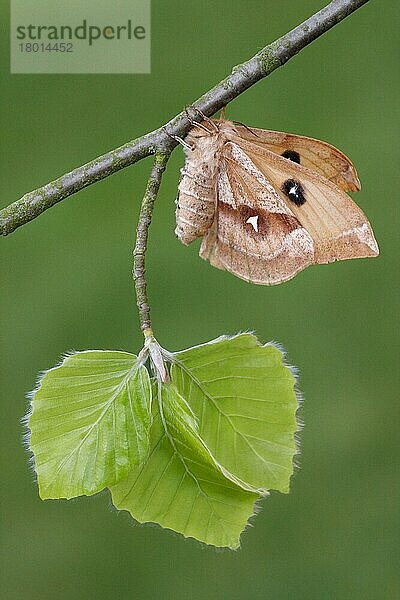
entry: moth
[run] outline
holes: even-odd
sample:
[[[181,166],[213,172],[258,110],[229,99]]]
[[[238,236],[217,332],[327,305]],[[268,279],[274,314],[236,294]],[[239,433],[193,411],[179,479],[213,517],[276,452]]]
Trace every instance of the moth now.
[[[289,280],[307,266],[347,259],[378,256],[379,251],[372,229],[365,215],[346,192],[357,192],[361,186],[355,167],[343,153],[328,143],[299,135],[252,128],[225,119],[223,114],[219,120],[206,118],[200,123],[194,123],[184,142],[186,158],[179,182],[176,215],[176,235],[186,245],[203,236],[199,254],[214,266],[228,271],[242,279],[256,284],[273,285]]]

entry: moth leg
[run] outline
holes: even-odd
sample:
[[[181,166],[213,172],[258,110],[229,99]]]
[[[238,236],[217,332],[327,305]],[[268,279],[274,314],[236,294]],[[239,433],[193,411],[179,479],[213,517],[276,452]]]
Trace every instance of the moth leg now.
[[[219,132],[219,129],[217,125],[214,120],[210,118],[206,115],[199,109],[195,107],[192,105],[190,105],[190,108],[195,112],[201,116],[205,121],[209,122],[216,132]],[[186,107],[185,112],[186,112],[189,107]]]
[[[167,135],[169,137],[175,141],[179,143],[187,149],[192,150],[194,149],[191,145],[186,142],[180,137],[173,134],[170,134],[166,128],[164,127],[163,126],[163,130]]]
[[[193,119],[190,115],[188,111],[188,107],[184,107],[186,108],[184,110],[187,118],[193,127],[196,127],[208,133],[210,133],[210,130],[206,127],[200,123],[199,123]]]

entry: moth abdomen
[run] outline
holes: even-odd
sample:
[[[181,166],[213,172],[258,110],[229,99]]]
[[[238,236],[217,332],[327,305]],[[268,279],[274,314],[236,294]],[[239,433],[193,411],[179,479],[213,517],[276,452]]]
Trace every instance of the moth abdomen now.
[[[180,191],[177,201],[176,218],[176,227],[175,232],[180,241],[186,245],[190,243],[199,237],[204,235],[211,226],[214,218],[215,208],[215,200],[205,195],[203,197],[195,195],[190,195],[184,192]]]
[[[194,149],[187,152],[185,165],[181,172],[181,179],[178,187],[179,191],[177,202],[176,217],[176,227],[175,232],[180,241],[185,244],[189,244],[197,238],[205,235],[213,223],[216,205],[216,198],[217,152],[218,145],[215,134],[200,135],[196,130],[196,135],[189,133],[189,138]]]

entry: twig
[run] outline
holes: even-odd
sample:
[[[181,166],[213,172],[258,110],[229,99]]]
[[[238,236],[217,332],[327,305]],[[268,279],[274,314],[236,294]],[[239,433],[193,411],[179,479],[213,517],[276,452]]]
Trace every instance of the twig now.
[[[134,281],[139,315],[140,325],[145,337],[152,337],[153,335],[147,291],[147,286],[145,276],[145,257],[147,246],[148,232],[151,222],[154,204],[156,198],[160,187],[162,176],[171,153],[156,153],[154,163],[147,184],[141,206],[137,228],[136,237],[136,242],[133,254],[134,260],[132,273]]]
[[[116,172],[121,169],[138,161],[151,154],[170,152],[176,146],[176,142],[167,135],[166,131],[173,135],[184,137],[192,126],[183,111],[166,124],[158,129],[105,154],[34,191],[27,193],[19,200],[0,211],[0,234],[6,235],[35,218],[55,204],[83,188]],[[333,0],[332,2],[291,31],[264,48],[249,60],[234,68],[230,75],[192,104],[207,116],[211,116],[247,89],[285,63],[307,45],[367,2],[369,0]]]

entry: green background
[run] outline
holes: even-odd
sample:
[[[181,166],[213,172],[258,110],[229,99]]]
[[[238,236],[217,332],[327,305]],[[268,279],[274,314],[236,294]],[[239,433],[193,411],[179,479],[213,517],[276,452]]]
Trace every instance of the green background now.
[[[37,372],[54,365],[65,350],[89,348],[139,350],[141,342],[130,275],[132,246],[139,203],[151,162],[146,160],[73,196],[1,241],[1,369],[2,598],[7,599],[222,599],[392,599],[400,597],[399,562],[399,406],[397,297],[399,170],[399,75],[397,63],[398,2],[370,2],[230,105],[227,115],[250,125],[309,135],[331,142],[350,156],[357,166],[363,186],[356,198],[373,225],[382,255],[378,258],[308,268],[289,283],[269,288],[252,286],[199,260],[196,243],[186,249],[174,237],[174,202],[183,153],[178,148],[169,164],[155,212],[148,255],[148,277],[155,331],[162,345],[173,351],[238,330],[255,329],[262,341],[277,340],[287,349],[290,361],[299,366],[304,397],[301,467],[295,474],[290,495],[272,494],[244,537],[240,552],[219,552],[155,527],[135,525],[126,514],[111,509],[108,493],[72,501],[40,501],[22,442],[21,418],[27,410],[26,392],[34,387]],[[323,0],[250,0],[245,2],[154,0],[152,14],[152,75],[9,75],[8,8],[3,0],[1,16],[1,206],[68,170],[165,122],[245,59],[321,7]]]

